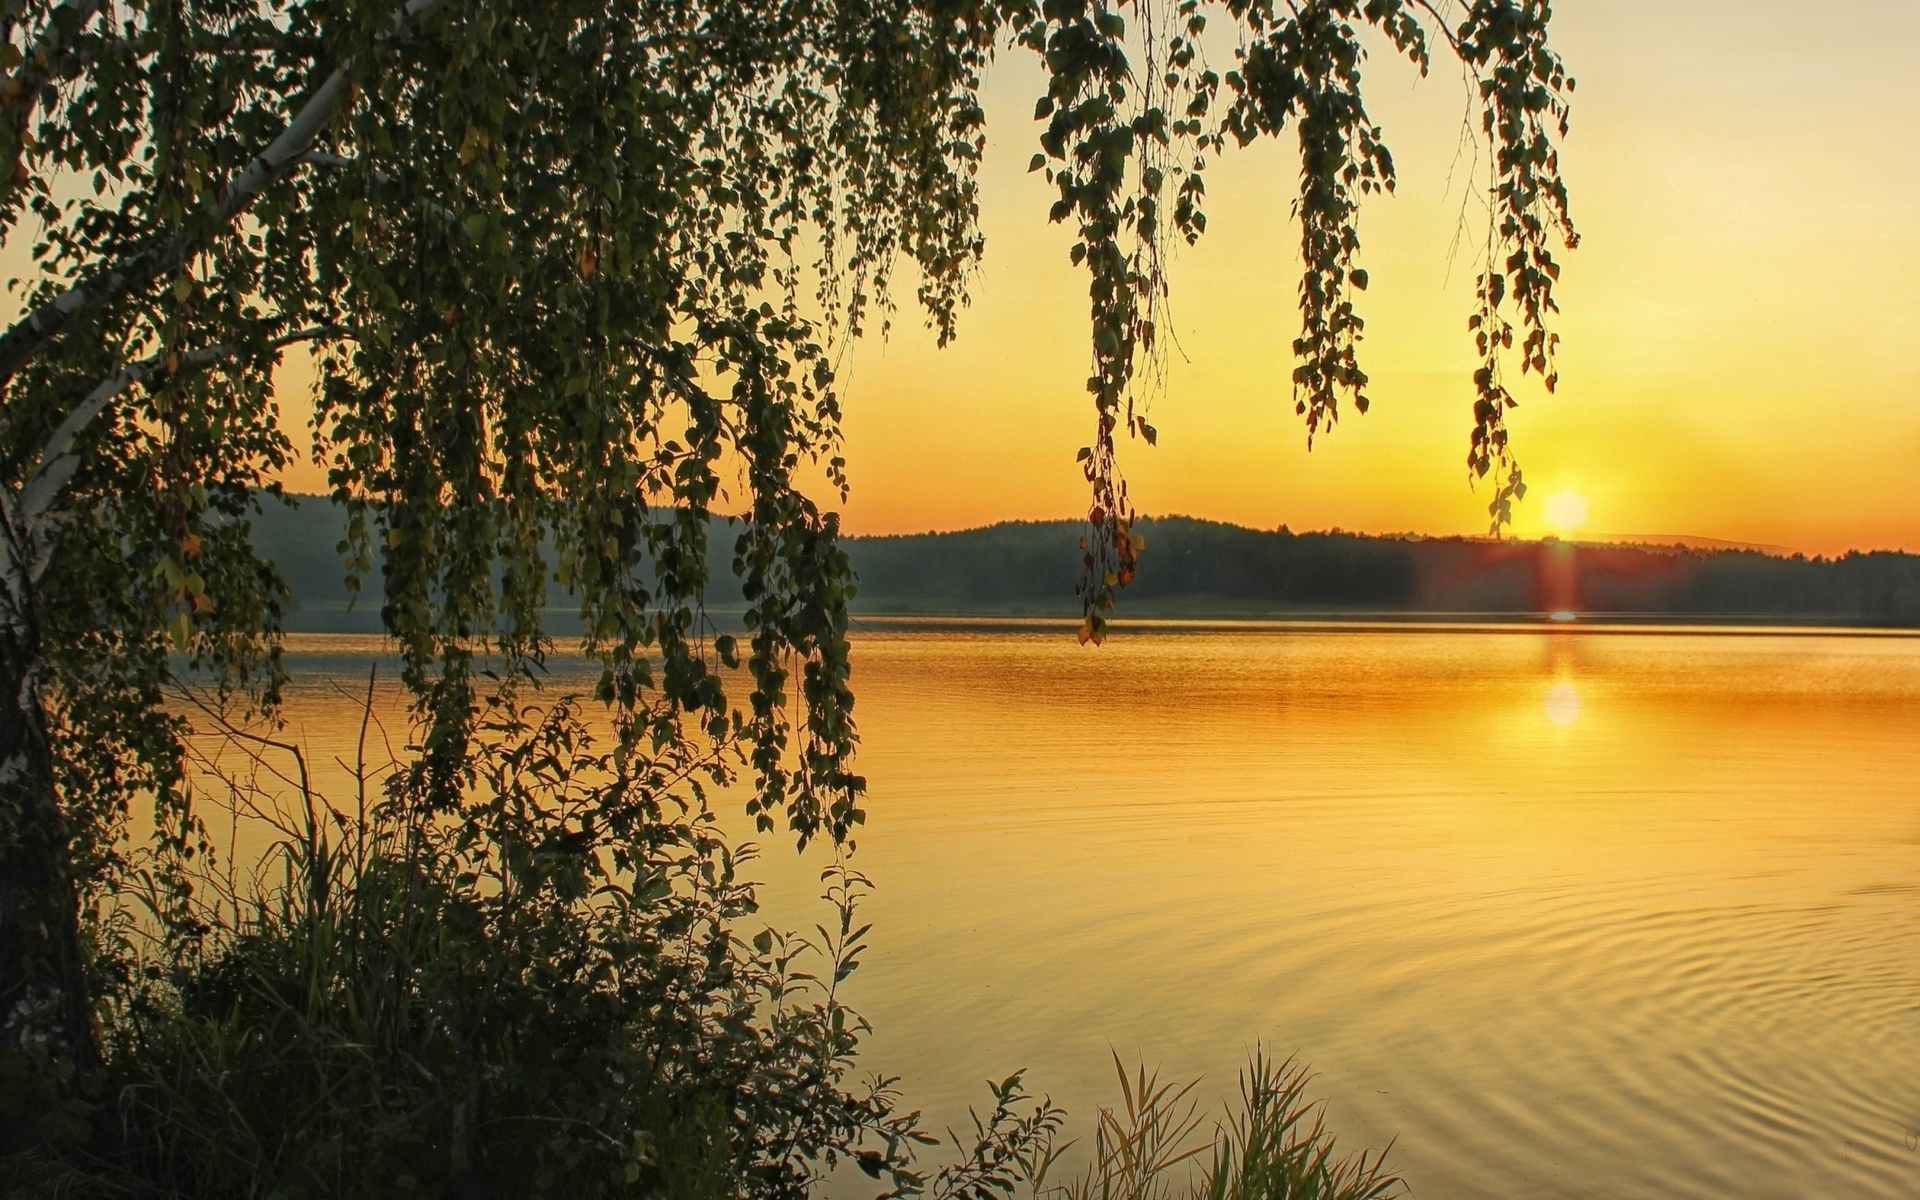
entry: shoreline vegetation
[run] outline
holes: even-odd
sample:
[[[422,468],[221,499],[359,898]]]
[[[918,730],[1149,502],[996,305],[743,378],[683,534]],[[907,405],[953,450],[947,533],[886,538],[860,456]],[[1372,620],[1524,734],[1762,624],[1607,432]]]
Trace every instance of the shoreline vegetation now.
[[[370,677],[358,754],[343,793],[315,786],[304,749],[201,708],[206,731],[223,736],[238,765],[192,753],[207,818],[172,905],[153,887],[99,919],[129,971],[111,1016],[101,1072],[61,1106],[78,1144],[0,1158],[0,1196],[220,1200],[242,1197],[714,1197],[839,1195],[858,1177],[878,1200],[1381,1200],[1410,1194],[1382,1148],[1344,1149],[1306,1063],[1255,1046],[1223,1111],[1203,1109],[1196,1088],[1113,1056],[1116,1099],[1074,1119],[1019,1071],[995,1083],[961,1130],[938,1137],[897,1077],[860,1072],[869,1023],[840,996],[868,949],[861,907],[873,885],[841,855],[820,874],[822,923],[805,932],[765,926],[751,870],[759,851],[721,832],[707,790],[736,780],[737,745],[662,756],[635,790],[584,717],[590,704],[560,689],[489,697],[474,749],[478,785],[466,811],[423,815],[415,747],[379,762]],[[611,853],[578,849],[583,823],[598,818],[638,836]],[[242,848],[240,829],[270,842],[261,855]]]
[[[1920,627],[1920,555],[1891,551],[1852,552],[1833,558],[1785,556],[1760,549],[1447,537],[1259,530],[1175,515],[1138,522],[1147,550],[1114,615],[1120,624],[1191,620],[1538,621],[1559,613],[1608,622]],[[1077,544],[1084,522],[1008,522],[958,532],[842,538],[860,587],[850,607],[856,622],[951,617],[1079,620]],[[379,569],[370,573],[356,602],[346,590],[336,547],[345,535],[345,519],[325,498],[306,496],[290,505],[268,502],[255,522],[254,544],[281,569],[291,592],[286,628],[293,633],[376,633],[382,631]],[[723,625],[744,606],[737,581],[721,567],[707,589],[708,616]],[[557,589],[550,589],[547,628],[559,636],[574,632],[577,621]],[[708,542],[723,552],[733,539],[724,520],[715,520]]]

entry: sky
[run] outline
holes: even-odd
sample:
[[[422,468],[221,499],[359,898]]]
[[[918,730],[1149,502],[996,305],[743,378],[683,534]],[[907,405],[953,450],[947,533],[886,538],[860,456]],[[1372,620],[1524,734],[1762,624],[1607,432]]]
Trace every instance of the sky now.
[[[1583,245],[1565,258],[1560,389],[1551,397],[1529,380],[1510,423],[1532,493],[1516,514],[1515,533],[1548,533],[1553,499],[1585,501],[1584,535],[1684,534],[1834,553],[1853,548],[1920,548],[1920,4],[1891,0],[1780,3],[1769,0],[1560,0],[1553,36],[1579,83],[1564,161]],[[1152,412],[1160,446],[1122,449],[1135,503],[1144,514],[1183,513],[1254,526],[1445,534],[1486,532],[1485,497],[1465,476],[1474,353],[1465,328],[1475,262],[1451,252],[1468,172],[1458,145],[1467,98],[1457,71],[1420,80],[1401,63],[1377,55],[1368,68],[1369,103],[1397,156],[1400,190],[1366,209],[1360,226],[1372,287],[1361,297],[1373,406],[1308,447],[1289,392],[1298,242],[1286,214],[1297,167],[1287,144],[1231,152],[1209,172],[1209,233],[1174,262],[1172,319],[1180,343]],[[845,519],[852,533],[905,532],[1077,515],[1086,506],[1074,452],[1089,440],[1085,282],[1067,260],[1067,232],[1045,224],[1049,185],[1025,170],[1038,128],[1030,118],[1041,75],[1028,61],[1006,57],[989,80],[989,149],[982,190],[987,257],[956,345],[939,351],[905,308],[889,340],[858,346],[847,382],[846,441],[854,488]]]

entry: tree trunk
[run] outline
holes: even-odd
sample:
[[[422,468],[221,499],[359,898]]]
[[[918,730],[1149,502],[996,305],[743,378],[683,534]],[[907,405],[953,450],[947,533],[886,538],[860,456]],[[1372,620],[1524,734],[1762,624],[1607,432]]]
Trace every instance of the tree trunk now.
[[[44,713],[38,685],[41,653],[32,600],[35,547],[13,495],[0,495],[0,676],[0,1052],[36,1074],[65,1065],[85,1068],[97,1060],[85,980],[77,890],[72,869],[70,835],[55,789]],[[0,1121],[0,1153],[16,1149],[33,1136],[31,1114]]]

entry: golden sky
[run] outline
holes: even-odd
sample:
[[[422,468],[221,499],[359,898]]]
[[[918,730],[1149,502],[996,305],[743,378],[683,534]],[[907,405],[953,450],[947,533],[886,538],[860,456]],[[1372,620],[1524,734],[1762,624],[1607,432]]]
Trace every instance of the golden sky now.
[[[1570,489],[1587,499],[1589,532],[1676,533],[1784,545],[1816,553],[1920,544],[1920,5],[1900,0],[1804,3],[1709,0],[1560,0],[1555,38],[1579,81],[1566,164],[1584,245],[1569,257],[1562,290],[1562,387],[1551,398],[1529,381],[1511,423],[1534,495],[1518,512],[1518,533],[1545,532],[1547,499]],[[1456,72],[1422,80],[1383,56],[1371,63],[1369,102],[1396,152],[1401,190],[1366,210],[1361,231],[1373,288],[1361,297],[1374,409],[1347,418],[1309,454],[1289,397],[1297,246],[1285,214],[1296,167],[1282,144],[1229,154],[1210,172],[1210,231],[1174,265],[1173,320],[1181,345],[1153,411],[1160,447],[1130,446],[1124,462],[1141,512],[1191,514],[1252,525],[1437,533],[1484,533],[1484,501],[1464,477],[1473,351],[1465,332],[1474,262],[1448,257],[1468,169],[1455,155],[1466,97]],[[990,81],[990,147],[983,194],[987,260],[956,346],[939,352],[908,313],[889,341],[859,347],[848,380],[849,529],[865,533],[959,528],[1006,518],[1069,517],[1085,509],[1074,453],[1088,438],[1085,282],[1067,262],[1065,231],[1045,225],[1048,185],[1027,172],[1038,71],[1010,56]]]

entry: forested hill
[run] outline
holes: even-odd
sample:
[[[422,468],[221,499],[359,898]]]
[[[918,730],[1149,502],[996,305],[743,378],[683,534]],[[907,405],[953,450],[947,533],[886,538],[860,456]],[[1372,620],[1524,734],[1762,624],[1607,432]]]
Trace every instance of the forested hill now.
[[[1138,577],[1122,594],[1123,616],[1248,616],[1317,613],[1535,614],[1563,611],[1649,616],[1820,619],[1863,624],[1920,625],[1920,556],[1889,552],[1855,553],[1833,560],[1773,556],[1756,551],[1447,538],[1414,538],[1256,530],[1210,521],[1173,517],[1139,523],[1147,542]],[[859,609],[876,613],[1074,613],[1081,524],[1059,522],[1008,524],[957,533],[854,539],[849,550],[861,576]]]
[[[1920,626],[1920,556],[1890,552],[1853,553],[1836,559],[1787,558],[1752,551],[1447,538],[1429,539],[1258,530],[1171,516],[1139,523],[1147,544],[1139,576],[1122,594],[1121,617],[1249,617],[1294,615],[1535,614],[1559,611],[1644,617],[1768,619],[1896,626]],[[964,532],[846,539],[845,545],[861,579],[855,610],[861,614],[1077,616],[1081,523],[1006,523]],[[341,517],[325,500],[307,498],[292,509],[270,502],[256,541],[280,566],[295,595],[289,626],[297,630],[377,630],[380,600],[377,577],[351,612],[336,549],[342,533]],[[725,578],[709,592],[708,607],[717,620],[739,605],[737,586]],[[716,521],[714,557],[723,575],[734,536]]]

